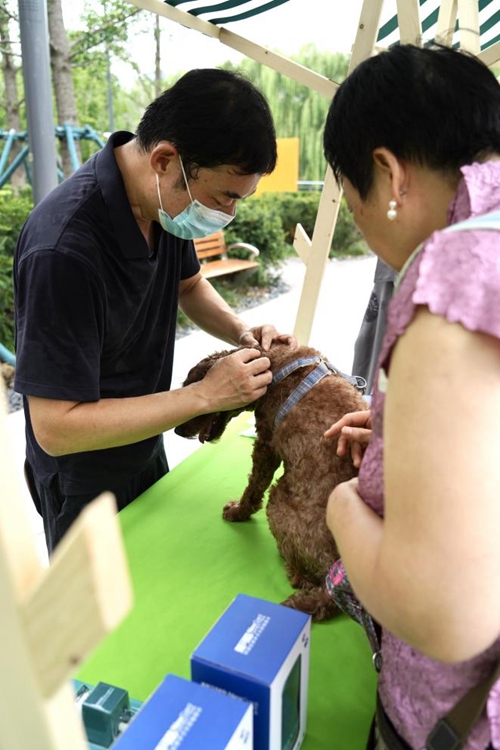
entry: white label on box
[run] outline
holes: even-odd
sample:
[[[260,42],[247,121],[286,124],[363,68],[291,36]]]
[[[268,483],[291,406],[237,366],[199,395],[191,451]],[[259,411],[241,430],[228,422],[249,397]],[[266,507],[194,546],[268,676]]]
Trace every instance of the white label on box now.
[[[252,623],[247,629],[234,648],[234,651],[248,656],[257,642],[260,636],[270,621],[270,617],[260,614],[259,613]]]
[[[225,750],[241,750],[245,747],[245,750],[251,750],[253,747],[253,718],[250,705],[245,715],[242,719],[237,729],[228,744]]]
[[[175,750],[179,747],[202,712],[202,708],[191,703],[187,703],[185,707],[181,712],[176,720],[173,722],[154,749],[155,750]]]

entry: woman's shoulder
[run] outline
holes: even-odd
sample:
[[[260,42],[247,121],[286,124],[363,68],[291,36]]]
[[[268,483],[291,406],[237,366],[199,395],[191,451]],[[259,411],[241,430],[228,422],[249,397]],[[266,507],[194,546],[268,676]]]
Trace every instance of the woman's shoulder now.
[[[412,299],[414,305],[427,305],[431,312],[444,317],[451,322],[459,322],[470,330],[476,330],[500,337],[500,310],[498,304],[500,289],[500,231],[489,229],[468,229],[464,227],[455,231],[444,231],[434,233],[425,244],[419,260]]]

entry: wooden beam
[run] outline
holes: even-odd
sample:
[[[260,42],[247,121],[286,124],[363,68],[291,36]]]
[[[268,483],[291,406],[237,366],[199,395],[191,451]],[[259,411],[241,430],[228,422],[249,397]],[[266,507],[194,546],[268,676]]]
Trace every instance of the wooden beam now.
[[[481,52],[478,56],[481,61],[489,67],[495,66],[496,64],[500,62],[500,41],[499,41],[489,47]]]
[[[77,663],[128,611],[131,601],[130,587],[114,500],[109,494],[90,504],[59,545],[48,569],[42,567],[37,554],[23,495],[12,468],[14,464],[7,432],[4,404],[6,400],[3,386],[0,382],[0,484],[2,491],[0,506],[0,731],[0,748],[12,750],[31,748],[39,750],[88,750],[88,744],[72,687],[68,680]]]
[[[339,86],[335,82],[317,73],[266,48],[221,27],[219,41],[264,65],[331,99]]]
[[[411,44],[421,46],[422,30],[419,15],[419,7],[418,0],[397,0],[397,13],[401,44]]]
[[[479,12],[479,8],[477,0],[458,0],[458,9],[460,33],[460,48],[469,52],[475,55],[479,55],[480,49]]]
[[[44,698],[51,696],[61,683],[69,678],[81,663],[107,634],[119,624],[131,607],[131,591],[122,539],[116,515],[116,501],[110,493],[105,493],[84,509],[56,549],[49,569],[36,590],[22,608],[21,616],[41,694]]]
[[[332,99],[332,97],[338,86],[335,82],[250,40],[232,32],[221,26],[217,26],[159,0],[128,0],[132,5],[150,11],[216,39],[221,43],[266,66]]]
[[[303,263],[307,265],[310,257],[311,249],[311,241],[301,224],[300,223],[296,225],[294,238],[293,242],[293,246]]]
[[[458,6],[458,0],[441,0],[441,4],[439,10],[438,18],[435,36],[438,41],[444,45],[451,46],[452,42],[457,18]]]
[[[335,182],[332,170],[328,167],[313,234],[310,250],[307,256],[307,267],[294,329],[295,335],[300,344],[308,344],[310,337],[325,268],[327,261],[338,214],[342,192]],[[379,29],[383,0],[364,0],[349,66],[349,74],[361,62],[372,54]],[[296,249],[300,257],[303,247],[303,240],[299,237],[299,244]]]
[[[326,264],[328,257],[341,199],[341,192],[335,180],[332,170],[328,168],[321,197],[313,234],[295,326],[294,333],[300,345],[306,345],[309,341]]]
[[[88,746],[80,718],[75,710],[74,694],[69,684],[61,685],[49,703],[42,699],[25,637],[20,604],[40,582],[44,574],[36,551],[36,547],[20,485],[12,468],[15,464],[13,460],[12,449],[6,426],[6,415],[4,405],[8,402],[2,382],[0,388],[0,484],[2,488],[0,509],[0,747],[7,749],[36,748],[40,750],[87,750]]]
[[[16,596],[5,549],[0,544],[0,629],[2,642],[0,646],[0,672],[2,676],[0,683],[0,748],[36,748],[40,750],[83,750],[88,748],[82,724],[75,708],[74,694],[69,684],[65,684],[56,691],[48,704],[41,696],[38,683],[25,637],[24,626],[19,609],[16,604]],[[2,480],[7,472],[1,474]]]
[[[364,0],[360,15],[355,39],[351,55],[349,73],[363,60],[372,55],[376,41],[380,24],[380,20],[383,4],[383,0]]]

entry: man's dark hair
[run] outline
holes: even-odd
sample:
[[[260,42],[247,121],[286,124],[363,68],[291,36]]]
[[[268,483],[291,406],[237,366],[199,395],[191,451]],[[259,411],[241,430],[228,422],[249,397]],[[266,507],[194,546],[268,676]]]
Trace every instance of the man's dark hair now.
[[[489,153],[500,153],[500,85],[491,71],[473,55],[434,44],[426,49],[410,45],[400,45],[364,61],[350,74],[337,91],[330,106],[324,133],[324,152],[338,182],[345,175],[365,200],[369,192],[373,178],[373,151],[378,147],[386,147],[398,157],[449,174]]]
[[[248,80],[239,74],[219,69],[196,69],[187,73],[148,106],[136,131],[138,145],[147,152],[162,140],[170,141],[177,147],[189,176],[198,167],[212,168],[223,164],[236,166],[242,174],[268,174],[274,170],[277,158],[276,135],[272,116],[267,101],[259,90]]]

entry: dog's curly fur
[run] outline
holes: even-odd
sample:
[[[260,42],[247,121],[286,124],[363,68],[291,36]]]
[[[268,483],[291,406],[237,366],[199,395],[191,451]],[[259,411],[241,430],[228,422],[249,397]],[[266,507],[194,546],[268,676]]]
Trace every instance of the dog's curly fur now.
[[[326,524],[326,508],[328,497],[336,485],[355,476],[357,472],[349,457],[336,457],[337,440],[327,440],[322,436],[326,429],[348,412],[364,410],[367,406],[360,393],[344,378],[338,375],[325,376],[287,414],[278,426],[273,426],[276,413],[292,391],[316,365],[309,365],[296,370],[279,383],[269,386],[266,395],[256,402],[238,410],[196,417],[175,429],[176,434],[190,438],[198,436],[202,441],[212,441],[220,438],[230,420],[243,411],[255,411],[256,433],[248,485],[239,501],[230,501],[223,507],[223,518],[229,521],[245,521],[262,507],[264,494],[271,483],[275,472],[283,461],[284,473],[271,488],[267,505],[267,517],[292,586],[298,590],[282,603],[310,614],[314,621],[326,620],[337,614],[337,610],[325,587],[325,576],[338,554],[334,540]],[[294,349],[285,344],[273,344],[270,350],[262,353],[270,359],[272,372],[275,373],[285,365],[299,358],[322,355],[317,350],[304,346]],[[183,386],[201,380],[217,360],[237,350],[218,352],[204,359],[191,369]]]

